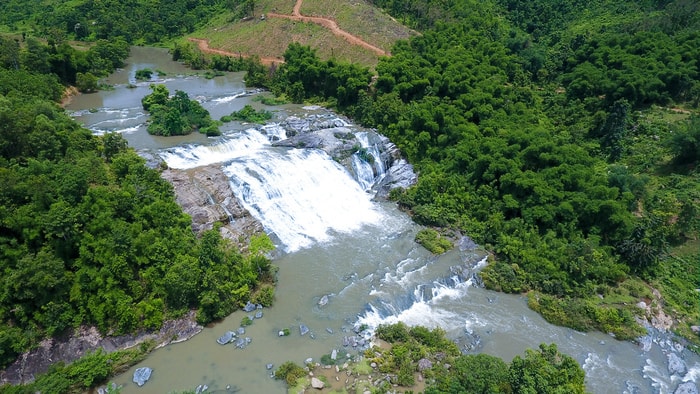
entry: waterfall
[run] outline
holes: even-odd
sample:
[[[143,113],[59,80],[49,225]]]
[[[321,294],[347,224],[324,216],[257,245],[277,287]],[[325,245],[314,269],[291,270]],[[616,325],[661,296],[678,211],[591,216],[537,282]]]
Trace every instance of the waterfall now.
[[[284,249],[289,252],[331,240],[334,232],[348,233],[360,230],[363,225],[380,225],[383,216],[360,186],[344,168],[323,151],[302,149],[268,148],[249,152],[247,156],[234,159],[223,168],[229,177],[234,192],[251,214],[262,222],[266,229],[284,245]]]
[[[212,145],[188,145],[165,149],[159,153],[169,167],[177,169],[188,169],[218,163],[223,163],[236,158],[245,157],[255,151],[269,145],[269,140],[267,136],[254,129],[249,129],[229,136]]]
[[[386,170],[385,165],[382,160],[379,149],[379,143],[370,143],[370,134],[367,132],[357,132],[355,135],[360,143],[360,149],[352,155],[352,167],[358,181],[364,190],[368,191],[379,181],[385,176]]]

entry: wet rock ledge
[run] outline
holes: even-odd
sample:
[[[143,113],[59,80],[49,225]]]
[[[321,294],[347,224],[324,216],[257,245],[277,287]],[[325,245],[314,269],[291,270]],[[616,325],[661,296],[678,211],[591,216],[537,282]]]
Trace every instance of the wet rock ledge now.
[[[221,223],[220,232],[224,238],[232,240],[242,250],[246,249],[251,236],[258,234],[264,231],[262,224],[254,218],[250,214],[240,203],[231,190],[228,178],[217,164],[188,170],[165,169],[160,175],[170,182],[174,187],[177,203],[182,207],[183,211],[192,217],[192,228],[197,233],[212,229],[215,223]]]

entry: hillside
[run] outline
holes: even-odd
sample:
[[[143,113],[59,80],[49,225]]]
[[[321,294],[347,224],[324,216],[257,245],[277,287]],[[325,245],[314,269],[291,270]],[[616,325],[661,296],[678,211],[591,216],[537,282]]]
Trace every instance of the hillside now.
[[[256,55],[262,58],[281,58],[290,43],[295,42],[313,47],[322,59],[333,59],[356,63],[373,68],[377,64],[379,56],[390,52],[391,47],[397,40],[409,38],[418,34],[402,25],[385,13],[363,1],[350,2],[337,0],[326,1],[310,0],[300,0],[293,4],[289,1],[279,0],[257,1],[253,12],[246,12],[242,18],[241,13],[234,10],[220,14],[204,27],[192,33],[189,37],[201,39],[208,39],[210,47],[236,54]]]

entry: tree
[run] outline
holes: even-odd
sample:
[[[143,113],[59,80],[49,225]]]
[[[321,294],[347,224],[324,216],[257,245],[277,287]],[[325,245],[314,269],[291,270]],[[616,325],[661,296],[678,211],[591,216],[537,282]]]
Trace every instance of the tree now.
[[[538,351],[527,349],[525,357],[517,356],[512,361],[509,369],[510,381],[513,392],[518,393],[558,393],[565,394],[578,393],[583,394],[585,390],[584,378],[585,374],[580,365],[570,356],[559,353],[556,345],[541,344]]]
[[[674,156],[673,161],[678,165],[687,165],[697,163],[700,159],[700,116],[692,116],[685,125],[675,130],[673,136],[669,142],[669,146]]]
[[[117,133],[106,133],[102,138],[103,150],[103,154],[107,162],[111,162],[111,159],[116,155],[124,151],[128,148],[128,142],[121,134]]]
[[[33,38],[26,39],[25,48],[20,52],[21,63],[23,69],[44,74],[51,72],[51,66],[49,61],[50,57],[47,46],[41,43],[37,40]]]
[[[0,39],[0,68],[11,69],[20,69],[20,47],[19,42],[7,37],[2,36]]]
[[[98,88],[98,78],[91,73],[84,73],[78,72],[76,75],[76,86],[80,91],[84,93],[88,93],[95,92]]]
[[[426,390],[426,394],[451,393],[479,394],[506,393],[510,392],[508,365],[502,360],[496,357],[484,354],[476,355],[462,355],[455,360],[449,374],[438,379],[438,384]]]
[[[169,96],[169,92],[166,86],[161,84],[151,84],[150,87],[152,93],[143,97],[141,101],[143,107],[145,111],[150,111],[152,106],[157,104],[160,105],[165,105],[168,101]]]
[[[615,102],[612,106],[609,113],[604,122],[600,127],[597,134],[600,138],[602,146],[608,150],[609,161],[614,162],[618,161],[622,156],[624,149],[623,143],[625,136],[629,120],[630,105],[624,98]]]

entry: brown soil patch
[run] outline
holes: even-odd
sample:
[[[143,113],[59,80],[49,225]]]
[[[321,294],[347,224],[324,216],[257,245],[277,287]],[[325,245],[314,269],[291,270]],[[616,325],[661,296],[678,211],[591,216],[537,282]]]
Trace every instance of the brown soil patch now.
[[[72,98],[80,94],[79,90],[74,86],[69,86],[65,88],[60,104],[64,109],[67,105],[69,105],[72,100]]]
[[[377,47],[346,31],[342,30],[334,20],[325,17],[309,16],[302,15],[300,12],[303,0],[297,0],[294,7],[292,15],[273,13],[268,13],[266,16],[276,18],[281,18],[308,23],[313,23],[322,26],[331,31],[334,35],[342,38],[350,44],[362,47],[371,51],[380,56],[390,56],[390,54],[382,49]]]
[[[204,39],[193,38],[189,38],[190,42],[195,42],[198,46],[199,50],[205,53],[211,54],[215,54],[232,57],[240,56],[246,58],[251,56],[247,54],[235,53],[218,49],[210,48],[208,40]],[[274,57],[259,57],[262,64],[269,66],[276,64],[278,65],[284,63],[284,60]]]

